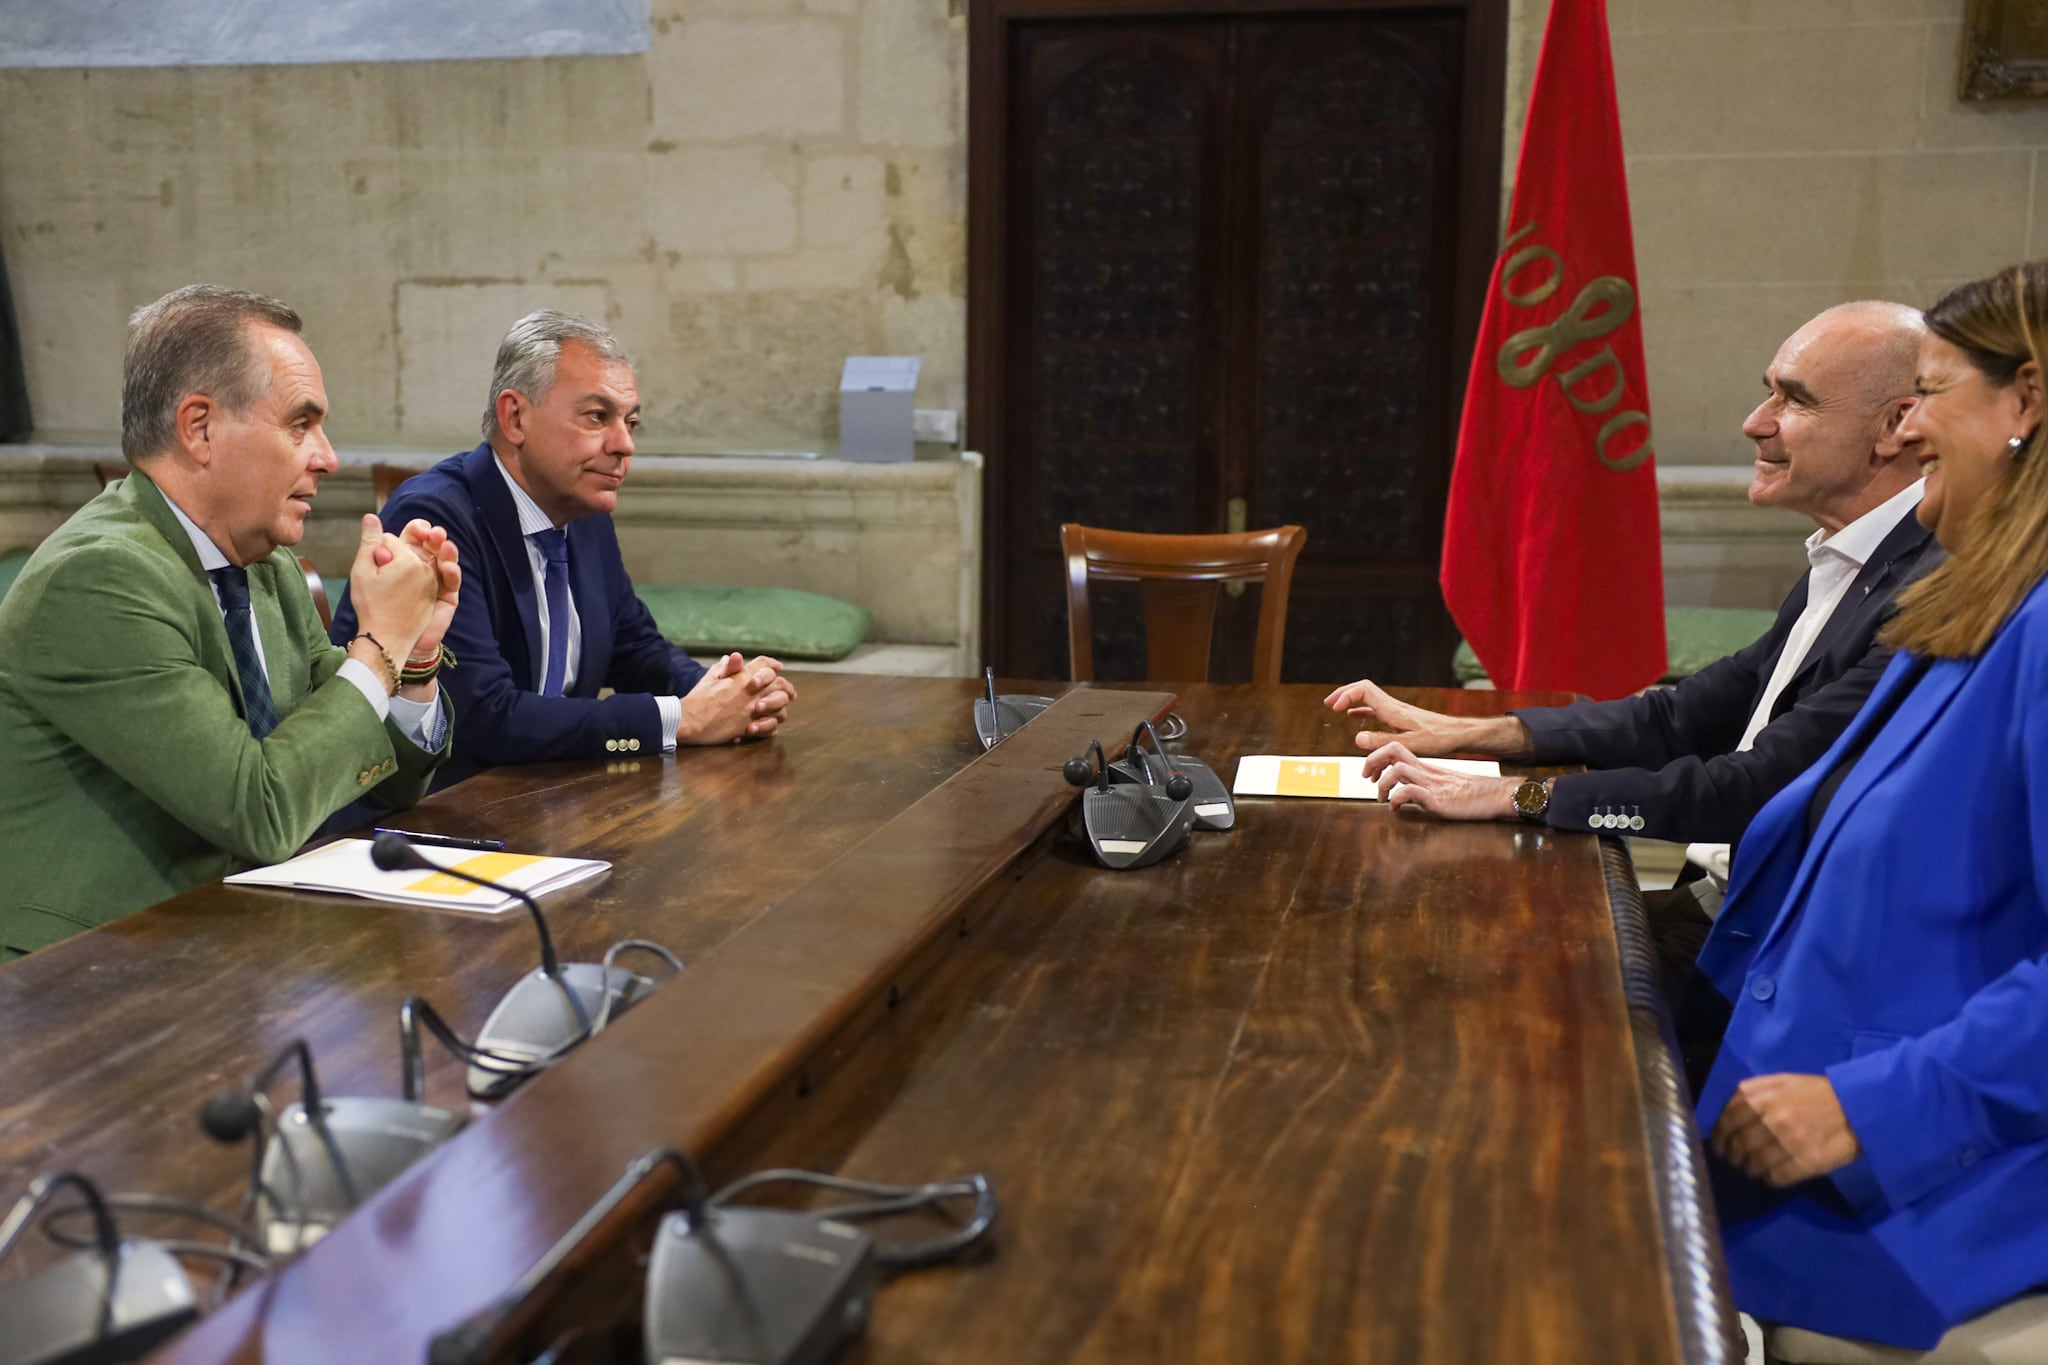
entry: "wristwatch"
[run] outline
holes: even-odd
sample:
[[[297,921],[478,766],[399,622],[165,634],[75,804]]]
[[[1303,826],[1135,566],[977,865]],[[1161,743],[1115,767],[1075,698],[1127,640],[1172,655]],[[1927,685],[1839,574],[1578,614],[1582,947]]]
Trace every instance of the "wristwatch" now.
[[[1540,823],[1544,821],[1551,798],[1551,781],[1527,778],[1518,785],[1513,794],[1513,804],[1516,812],[1522,820],[1531,823]]]

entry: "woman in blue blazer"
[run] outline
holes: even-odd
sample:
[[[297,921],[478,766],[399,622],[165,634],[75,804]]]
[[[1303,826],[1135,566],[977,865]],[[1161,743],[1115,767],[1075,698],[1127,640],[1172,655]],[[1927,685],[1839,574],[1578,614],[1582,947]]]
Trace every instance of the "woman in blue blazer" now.
[[[1741,846],[1725,909],[1703,951],[1686,1013],[1727,1019],[1698,1102],[1737,1302],[1762,1319],[1912,1348],[1931,1346],[1947,1328],[2048,1281],[2048,586],[2048,453],[2044,453],[2042,357],[2048,349],[2048,261],[1957,287],[1928,311],[1916,404],[1900,435],[1921,441],[1927,488],[1917,514],[1951,553],[1947,563],[1905,594],[1886,638],[1900,651],[1856,720],[1821,760],[1762,809]]]

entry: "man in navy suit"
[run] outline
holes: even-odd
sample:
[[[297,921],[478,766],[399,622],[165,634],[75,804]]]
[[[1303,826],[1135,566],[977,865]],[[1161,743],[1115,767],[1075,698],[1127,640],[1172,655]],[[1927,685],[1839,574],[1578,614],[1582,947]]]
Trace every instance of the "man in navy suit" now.
[[[1757,448],[1750,501],[1801,512],[1819,528],[1806,544],[1811,568],[1786,598],[1771,629],[1755,643],[1668,688],[1613,701],[1517,711],[1501,717],[1459,719],[1399,702],[1368,680],[1335,690],[1327,703],[1367,722],[1355,742],[1369,753],[1366,772],[1391,789],[1394,806],[1412,804],[1449,819],[1521,819],[1567,829],[1622,829],[1649,837],[1695,843],[1688,853],[1707,876],[1653,913],[1670,978],[1686,974],[1719,904],[1730,847],[1764,803],[1825,752],[1866,700],[1891,655],[1875,638],[1900,588],[1938,564],[1942,553],[1912,514],[1920,496],[1919,469],[1899,430],[1913,403],[1915,365],[1924,327],[1917,309],[1865,301],[1827,309],[1784,342],[1764,376],[1767,395],[1742,426]],[[1535,764],[1584,764],[1592,771],[1543,781],[1452,774],[1415,760],[1465,751]]]
[[[661,636],[625,571],[611,517],[633,453],[641,406],[632,365],[608,330],[584,319],[542,309],[516,322],[499,347],[481,444],[405,482],[382,511],[385,519],[430,515],[460,549],[466,572],[465,593],[444,641],[455,662],[441,673],[456,710],[454,756],[435,781],[440,787],[499,763],[665,753],[680,744],[713,744],[773,734],[796,694],[775,659],[727,655],[707,670]],[[345,596],[334,618],[335,639],[354,632],[353,606]]]

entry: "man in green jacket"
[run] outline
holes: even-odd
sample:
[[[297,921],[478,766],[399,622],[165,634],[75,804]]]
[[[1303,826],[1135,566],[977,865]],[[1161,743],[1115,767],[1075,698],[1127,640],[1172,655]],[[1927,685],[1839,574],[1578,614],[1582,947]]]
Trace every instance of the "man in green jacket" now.
[[[136,312],[124,358],[122,447],[133,471],[80,510],[34,553],[0,607],[0,961],[5,961],[237,869],[288,858],[331,813],[362,797],[396,809],[417,800],[448,746],[449,718],[434,677],[460,583],[454,546],[423,520],[392,536],[368,515],[349,580],[361,625],[345,649],[328,642],[290,547],[300,540],[320,479],[338,465],[323,428],[327,403],[320,372],[291,308],[258,295],[190,285]]]

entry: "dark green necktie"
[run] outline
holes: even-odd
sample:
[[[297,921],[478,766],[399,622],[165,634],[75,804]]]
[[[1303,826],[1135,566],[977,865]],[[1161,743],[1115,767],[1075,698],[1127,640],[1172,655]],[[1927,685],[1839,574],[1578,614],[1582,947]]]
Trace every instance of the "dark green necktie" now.
[[[241,687],[246,721],[253,736],[261,741],[277,726],[278,718],[255,641],[252,609],[246,570],[234,565],[210,571],[219,593],[232,652]]]

